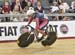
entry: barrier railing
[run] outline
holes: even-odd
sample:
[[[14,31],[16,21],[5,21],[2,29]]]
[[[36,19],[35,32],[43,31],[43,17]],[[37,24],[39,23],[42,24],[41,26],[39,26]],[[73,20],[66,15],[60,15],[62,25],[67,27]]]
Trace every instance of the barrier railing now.
[[[25,17],[27,15],[25,14],[0,14],[0,17]],[[48,16],[75,16],[75,13],[66,13],[62,14],[54,13],[52,14],[45,14]]]

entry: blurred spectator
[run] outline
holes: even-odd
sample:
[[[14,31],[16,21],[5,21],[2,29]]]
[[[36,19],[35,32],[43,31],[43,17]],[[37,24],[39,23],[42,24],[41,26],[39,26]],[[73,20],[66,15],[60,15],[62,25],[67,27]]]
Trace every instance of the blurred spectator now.
[[[70,8],[68,4],[66,4],[68,3],[63,1],[65,0],[62,0],[62,1],[59,6],[60,11],[58,12],[62,14],[62,13],[66,13],[69,9]],[[65,16],[59,16],[59,20],[62,21],[66,21],[70,20],[70,18]]]
[[[20,14],[20,9],[19,5],[15,5],[15,6],[13,10],[12,14]],[[21,17],[15,17],[10,19],[13,21],[21,21]]]
[[[11,8],[9,2],[5,1],[3,6],[2,9],[2,13],[5,14],[10,14],[11,10]],[[6,17],[5,20],[5,21],[9,22],[7,21],[10,21],[10,18]]]
[[[16,5],[18,5],[21,12],[22,10],[20,0],[16,0]]]
[[[2,12],[2,8],[0,6],[0,14],[4,14]]]
[[[71,17],[62,17],[64,18],[60,21],[70,21],[74,19]]]
[[[48,0],[49,4],[52,5],[54,0]]]
[[[29,0],[27,4],[28,7],[32,7],[32,4]]]
[[[70,9],[66,12],[72,13],[75,13],[75,0],[73,1],[72,1]]]
[[[22,10],[22,13],[25,14],[29,8],[30,7],[32,7],[32,4],[29,0],[27,3],[27,7],[26,5]]]
[[[50,6],[50,13],[57,13],[59,10],[58,3],[55,1],[54,1],[52,6]]]
[[[2,8],[2,12],[5,14],[6,14],[10,13],[11,9],[11,8],[8,2],[5,2]]]
[[[67,12],[66,11],[70,8],[68,4],[66,4],[68,3],[63,0],[61,2],[60,0],[59,8],[60,9],[59,12],[60,13],[62,14]],[[68,17],[63,16],[59,16],[59,20],[62,21],[60,20],[67,21],[68,19]]]
[[[72,1],[70,9],[66,12],[72,13],[75,13],[75,0],[73,1]]]
[[[54,0],[60,5],[61,4],[63,0]]]
[[[71,5],[71,9],[75,10],[75,0],[73,1],[72,1]]]
[[[59,1],[60,3],[59,2],[59,7],[60,11],[59,9],[59,14],[62,13],[60,14],[65,13],[66,13],[66,11],[70,8],[68,4],[68,3],[63,0]],[[59,19],[60,21],[63,20],[65,21],[68,20],[68,17],[63,16],[59,16]]]
[[[22,9],[22,13],[25,14],[26,14],[27,10],[31,7],[32,7],[32,5],[31,1],[27,1],[27,6],[26,6]],[[27,17],[25,16],[26,17],[21,17],[22,19],[22,21],[27,21]]]
[[[11,4],[11,10],[12,12],[16,3],[16,0],[13,0]]]
[[[17,14],[20,13],[20,7],[17,5],[16,4],[13,10],[13,13]]]
[[[38,0],[28,0],[31,1],[33,7],[36,7],[37,5],[37,1],[40,1]]]
[[[48,3],[53,3],[53,0],[47,0],[50,2]]]
[[[37,5],[35,8],[35,11],[42,13],[44,13],[44,9],[40,2],[38,0]]]
[[[59,0],[59,3],[55,1],[53,1],[53,6],[50,6],[50,13],[59,13],[59,14],[65,13],[67,9],[68,10],[69,9],[69,5],[66,2]],[[65,17],[65,16],[59,16],[58,18],[57,16],[54,16],[52,18],[53,21],[57,21],[57,20],[60,20],[61,21],[61,20],[65,20],[65,21],[68,20],[68,17]],[[59,3],[61,3],[59,4]],[[58,0],[57,0],[58,1]]]
[[[17,4],[20,8],[20,10],[22,10],[20,2],[20,0],[13,0],[12,5],[11,3],[11,8],[12,12],[14,8]]]
[[[27,5],[23,10],[22,13],[25,14],[26,14],[26,13],[29,8]]]
[[[27,5],[24,9],[23,8],[22,14],[26,14],[26,13],[29,8]],[[26,17],[20,17],[24,20],[21,21],[27,21],[28,17],[24,16]]]
[[[27,7],[26,5],[22,10],[22,14],[23,12],[25,14],[30,7],[32,7],[32,4],[29,0],[27,3]]]
[[[68,10],[70,8],[68,4],[67,3],[67,2],[62,1],[59,6],[60,9],[62,9],[62,12],[65,13],[67,9]]]
[[[58,13],[59,11],[58,3],[55,1],[53,1],[53,5],[50,5],[50,13]],[[55,21],[59,20],[58,19],[58,17],[56,16],[52,16],[52,20]]]
[[[2,7],[3,3],[3,1],[0,1],[0,7]]]
[[[71,7],[68,11],[68,12],[73,13],[75,13],[75,0],[73,0],[71,4]],[[74,19],[72,20],[75,20],[75,16],[71,17]]]
[[[4,22],[5,17],[4,19],[4,17],[0,17],[0,22]],[[2,12],[2,8],[0,6],[0,14],[4,14]]]
[[[28,1],[27,0],[23,0],[21,3],[22,10],[23,9],[27,6]]]
[[[46,11],[46,10],[44,10],[44,8],[42,7],[41,2],[40,2],[41,0],[12,0],[12,3],[9,4],[9,2],[6,0],[4,1],[4,4],[3,4],[3,1],[0,1],[0,6],[1,6],[0,8],[0,14],[10,14],[10,13],[12,14],[21,14],[22,13],[22,14],[26,14],[27,10],[31,7],[35,8],[35,11],[39,12],[39,13],[44,13],[44,11]],[[48,0],[50,4],[50,10],[49,10],[50,12],[47,13],[59,13],[59,14],[66,13],[66,12],[69,12],[69,13],[75,13],[75,0],[72,0],[72,2],[71,2],[71,6],[69,7],[69,5],[67,4],[67,2],[64,2],[64,0]],[[24,21],[26,17],[15,17],[10,19],[11,18],[5,17],[5,19],[1,17],[0,17],[0,21],[4,22],[3,21]],[[57,16],[54,16],[52,18],[53,21],[56,21],[59,20],[62,21],[62,20],[67,21],[67,20],[75,20],[75,17],[73,16],[73,17],[65,17],[65,16],[59,16],[58,18]],[[10,7],[10,4],[11,4],[11,7]],[[2,6],[2,5],[4,5]],[[1,8],[1,7],[3,7]],[[11,12],[12,11],[12,13]],[[68,1],[68,0],[67,0]],[[1,18],[2,18],[2,19]]]

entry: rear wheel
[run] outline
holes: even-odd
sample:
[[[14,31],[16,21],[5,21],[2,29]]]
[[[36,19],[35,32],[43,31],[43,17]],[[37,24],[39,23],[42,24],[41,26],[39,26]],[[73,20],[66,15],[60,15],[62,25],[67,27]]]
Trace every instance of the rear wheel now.
[[[56,32],[49,32],[48,35],[47,40],[46,38],[43,42],[42,40],[42,45],[45,46],[49,46],[53,44],[55,42],[57,38]]]

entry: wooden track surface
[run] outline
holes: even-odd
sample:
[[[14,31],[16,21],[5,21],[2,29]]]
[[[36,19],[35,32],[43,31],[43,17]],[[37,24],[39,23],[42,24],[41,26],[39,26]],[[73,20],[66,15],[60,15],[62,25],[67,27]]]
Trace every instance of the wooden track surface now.
[[[34,43],[30,45],[30,46],[26,48],[22,48],[18,47],[16,42],[2,43],[0,43],[0,55],[75,55],[75,39],[59,39],[61,40],[57,40],[52,46],[48,47],[44,47],[39,43]]]

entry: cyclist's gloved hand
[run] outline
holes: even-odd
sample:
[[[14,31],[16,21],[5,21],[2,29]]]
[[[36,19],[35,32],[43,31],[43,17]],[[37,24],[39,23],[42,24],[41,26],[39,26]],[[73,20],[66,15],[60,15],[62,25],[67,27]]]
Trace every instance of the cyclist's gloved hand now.
[[[29,26],[29,24],[25,25],[28,26]]]

